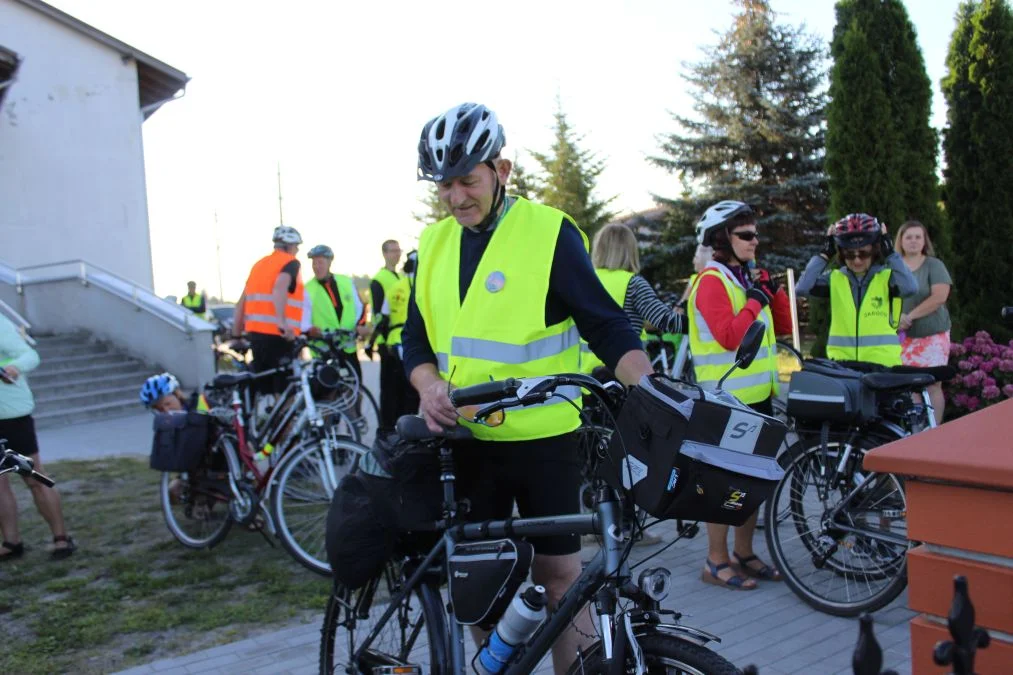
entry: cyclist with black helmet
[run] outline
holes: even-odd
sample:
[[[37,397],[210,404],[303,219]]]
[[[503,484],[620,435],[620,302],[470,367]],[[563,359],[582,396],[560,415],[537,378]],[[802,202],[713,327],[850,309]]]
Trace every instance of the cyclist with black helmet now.
[[[587,252],[587,238],[568,215],[556,209],[505,194],[512,163],[500,155],[505,139],[495,114],[484,106],[465,102],[432,119],[423,128],[419,144],[418,179],[437,183],[439,199],[453,215],[424,229],[419,241],[417,275],[402,336],[406,372],[421,398],[421,409],[432,429],[458,424],[458,415],[448,396],[448,388],[511,377],[543,376],[577,371],[581,336],[624,384],[632,385],[653,369],[626,315],[606,291],[595,272]],[[575,433],[580,423],[577,410],[563,398],[553,398],[540,405],[511,410],[499,427],[470,426],[476,440],[455,451],[457,483],[472,506],[467,516],[476,521],[511,517],[515,500],[522,518],[580,512],[581,467]],[[579,536],[534,538],[533,581],[546,586],[553,607],[581,571]],[[566,672],[582,639],[572,627],[553,648],[555,672]],[[580,614],[582,634],[595,634],[586,614]],[[571,400],[581,401],[578,390],[566,392]]]
[[[763,346],[748,368],[734,370],[722,388],[760,413],[773,415],[772,398],[778,393],[775,337],[792,331],[790,304],[786,293],[765,270],[753,268],[759,241],[755,214],[749,205],[740,201],[724,200],[707,209],[697,224],[698,245],[712,248],[711,259],[701,270],[691,288],[687,307],[690,347],[697,384],[712,389],[735,362],[735,354],[749,326],[759,319],[767,326]],[[757,580],[781,581],[780,571],[759,559],[752,548],[757,515],[739,527],[735,528],[732,558],[728,551],[728,525],[708,524],[708,552],[701,578],[706,583],[737,591],[757,589]]]
[[[864,213],[852,213],[831,225],[822,251],[810,260],[796,287],[797,294],[830,299],[831,321],[826,350],[829,359],[866,362],[886,366],[901,365],[901,346],[898,334],[901,310],[901,299],[915,294],[918,289],[917,281],[894,248],[887,234],[887,228],[874,217]],[[833,268],[829,262],[836,256],[844,265]]]

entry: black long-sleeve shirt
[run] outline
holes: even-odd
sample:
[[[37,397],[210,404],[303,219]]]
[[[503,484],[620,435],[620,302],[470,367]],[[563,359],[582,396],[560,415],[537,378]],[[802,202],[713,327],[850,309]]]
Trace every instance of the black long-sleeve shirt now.
[[[603,287],[586,252],[581,235],[573,224],[564,220],[557,239],[550,275],[549,289],[545,302],[545,321],[547,326],[553,326],[572,316],[582,337],[587,340],[591,350],[613,371],[621,357],[630,351],[642,348],[639,336],[633,329],[627,316]],[[429,342],[424,321],[417,306],[413,287],[410,299],[408,317],[402,333],[404,366],[408,374],[424,363],[438,364]],[[459,277],[459,297],[462,304],[494,229],[478,233],[462,226]],[[420,258],[418,265],[425,265],[425,261]]]

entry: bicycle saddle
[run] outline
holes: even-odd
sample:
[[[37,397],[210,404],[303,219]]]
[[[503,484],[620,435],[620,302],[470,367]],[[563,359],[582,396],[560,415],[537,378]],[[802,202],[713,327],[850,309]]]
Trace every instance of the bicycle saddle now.
[[[210,385],[213,388],[225,388],[234,386],[251,381],[253,378],[253,373],[244,372],[242,373],[223,373],[216,375],[213,381]]]
[[[911,366],[894,366],[891,370],[892,373],[903,374],[915,374],[930,375],[934,378],[935,382],[945,382],[953,379],[957,374],[957,370],[951,366],[946,365],[942,366],[923,367]]]
[[[428,427],[425,420],[421,416],[415,415],[404,415],[399,418],[396,424],[396,431],[403,440],[410,441],[427,441],[435,439],[443,439],[460,441],[473,439],[473,435],[470,429],[462,425],[456,425],[450,428],[446,428],[439,432],[434,433]]]
[[[870,389],[876,391],[903,391],[923,388],[937,381],[931,373],[917,373],[913,374],[903,373],[866,373],[861,378],[862,383]]]

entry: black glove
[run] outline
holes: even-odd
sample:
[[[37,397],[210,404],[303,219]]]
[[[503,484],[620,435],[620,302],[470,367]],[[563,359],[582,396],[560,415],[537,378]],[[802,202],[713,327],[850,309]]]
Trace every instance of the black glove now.
[[[882,256],[884,260],[891,254],[895,252],[892,243],[886,235],[881,236],[880,243],[880,251]]]
[[[828,260],[835,255],[837,249],[835,240],[833,235],[827,235],[826,239],[820,253],[823,256]]]
[[[759,269],[754,274],[754,285],[759,288],[772,300],[777,293],[781,286],[779,282],[771,277],[768,271],[764,269]]]
[[[768,306],[770,301],[770,297],[765,292],[759,288],[754,286],[746,291],[747,298],[755,300],[760,303],[761,309]]]

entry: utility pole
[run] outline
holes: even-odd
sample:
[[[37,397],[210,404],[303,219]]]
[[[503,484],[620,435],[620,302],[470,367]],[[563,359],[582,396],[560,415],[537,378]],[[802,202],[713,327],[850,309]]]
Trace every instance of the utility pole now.
[[[223,283],[221,266],[220,245],[220,237],[217,212],[215,208],[214,214],[216,249],[217,268],[219,287],[219,301],[223,303],[225,302],[223,287]]]
[[[278,199],[279,211],[279,225],[284,225],[284,221],[282,209],[282,197],[281,180],[280,161],[278,161],[277,166]]]

